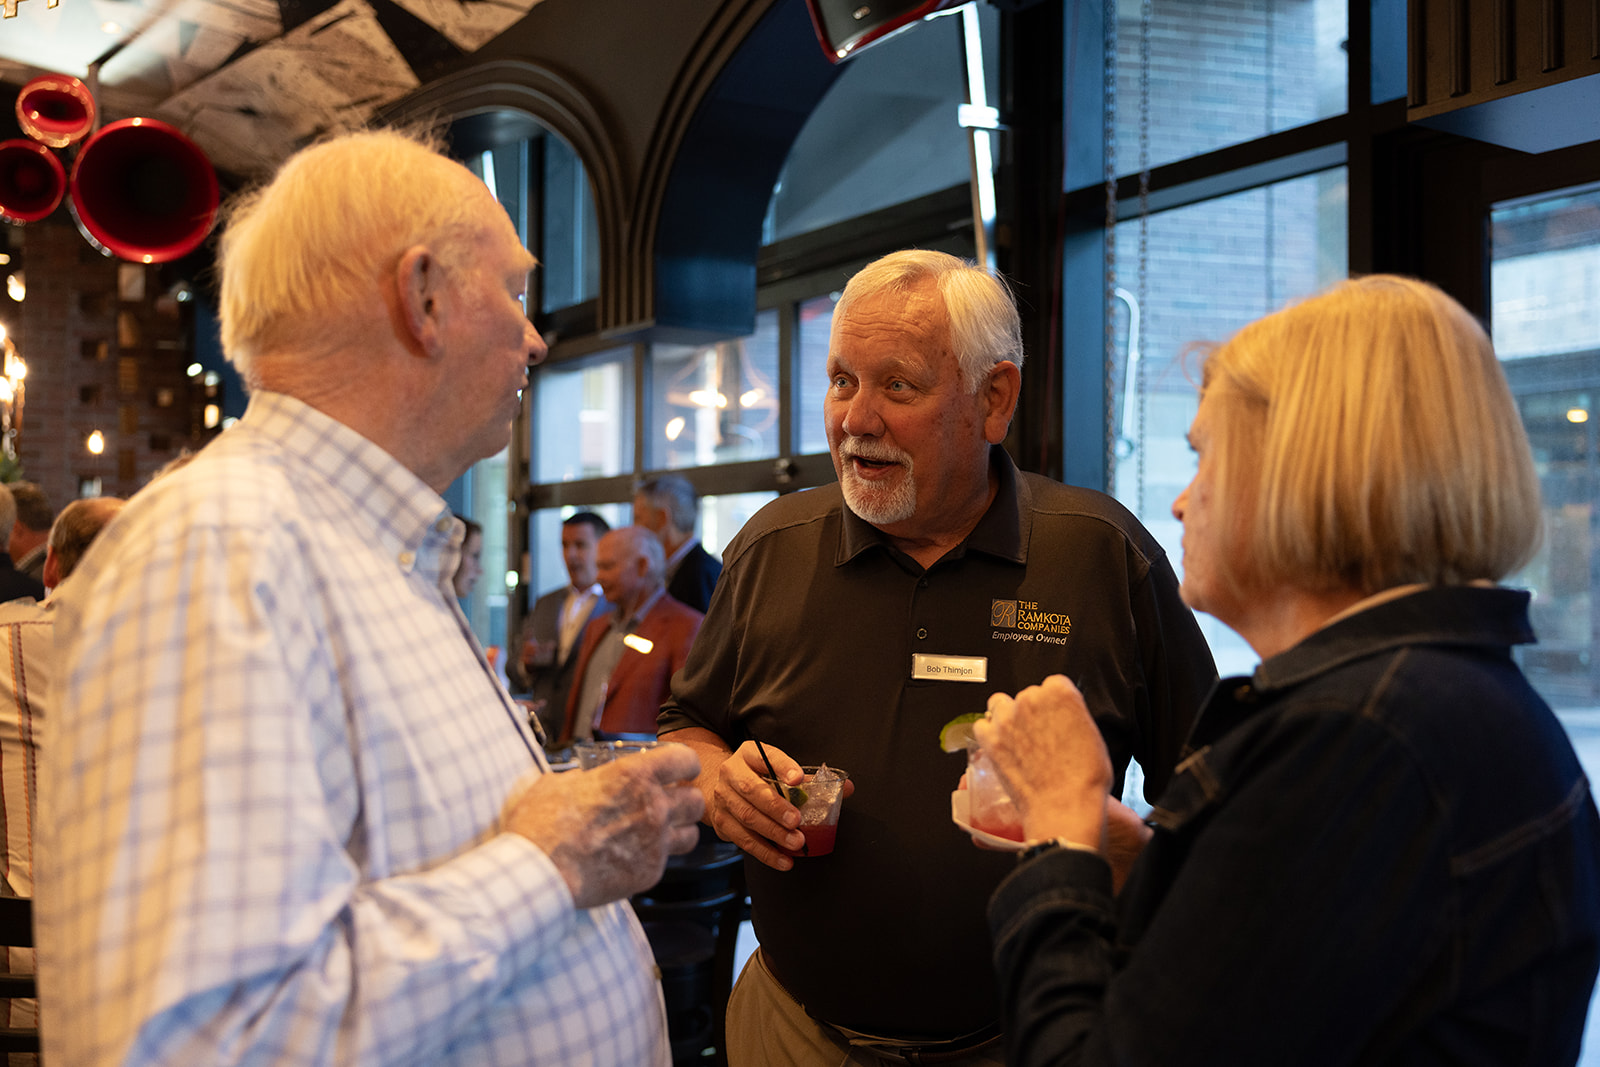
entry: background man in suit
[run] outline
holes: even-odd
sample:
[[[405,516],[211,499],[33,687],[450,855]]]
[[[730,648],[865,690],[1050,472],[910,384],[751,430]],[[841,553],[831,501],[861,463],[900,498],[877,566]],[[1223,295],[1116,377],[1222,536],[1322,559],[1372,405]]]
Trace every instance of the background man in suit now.
[[[634,523],[655,533],[661,542],[666,558],[666,590],[677,600],[702,613],[707,610],[713,589],[722,569],[721,562],[706,551],[694,533],[699,511],[699,501],[692,485],[685,478],[675,475],[664,475],[641,483],[636,491],[633,506]]]
[[[8,552],[0,550],[0,602],[29,597],[39,601],[44,598],[45,590],[41,581],[16,569]],[[16,522],[17,514],[17,504],[10,487],[0,484],[0,539],[9,544],[11,532]]]
[[[17,570],[42,581],[44,563],[48,548],[47,541],[56,516],[41,487],[31,482],[17,482],[10,486],[17,508],[17,516],[7,546]]]
[[[597,571],[606,600],[615,608],[610,617],[592,622],[585,631],[561,737],[563,743],[599,734],[611,738],[626,735],[655,736],[657,713],[668,694],[672,675],[683,666],[702,619],[702,613],[675,600],[663,586],[664,557],[661,545],[651,532],[635,525],[610,532],[600,540]]]
[[[588,625],[611,611],[597,580],[597,553],[600,540],[611,528],[604,518],[592,511],[581,511],[564,520],[561,537],[563,559],[569,575],[569,585],[540,596],[520,628],[520,654],[510,663],[510,682],[520,689],[526,689],[546,738],[553,741],[561,734],[581,636]]]

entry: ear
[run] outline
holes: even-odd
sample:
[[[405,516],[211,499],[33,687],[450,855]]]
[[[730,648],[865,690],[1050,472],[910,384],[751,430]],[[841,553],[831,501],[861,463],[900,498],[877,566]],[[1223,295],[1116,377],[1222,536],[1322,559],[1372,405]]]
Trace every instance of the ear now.
[[[1000,444],[1005,438],[1018,401],[1020,392],[1020,369],[1011,361],[1003,361],[991,369],[986,381],[979,387],[984,407],[984,419],[985,439],[992,444]]]
[[[436,355],[441,341],[442,294],[444,286],[443,270],[438,260],[425,246],[416,245],[403,252],[393,269],[400,321],[408,337],[420,349],[430,355]]]
[[[42,582],[47,589],[52,589],[60,583],[60,563],[56,552],[53,548],[48,550],[42,573]]]

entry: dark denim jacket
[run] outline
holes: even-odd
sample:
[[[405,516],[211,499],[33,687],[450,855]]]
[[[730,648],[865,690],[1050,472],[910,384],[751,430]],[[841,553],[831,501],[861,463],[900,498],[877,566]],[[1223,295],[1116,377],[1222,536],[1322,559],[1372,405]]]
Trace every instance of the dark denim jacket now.
[[[1451,586],[1420,591],[1341,620],[1261,665],[1253,677],[1219,681],[1191,735],[1191,751],[1151,815],[1156,831],[1119,898],[1110,897],[1108,867],[1095,854],[1055,851],[1023,865],[995,892],[990,908],[1011,1064],[1227,1065],[1398,1064],[1573,1064],[1600,955],[1600,818],[1564,730],[1513,663],[1509,646],[1531,640],[1524,592]]]

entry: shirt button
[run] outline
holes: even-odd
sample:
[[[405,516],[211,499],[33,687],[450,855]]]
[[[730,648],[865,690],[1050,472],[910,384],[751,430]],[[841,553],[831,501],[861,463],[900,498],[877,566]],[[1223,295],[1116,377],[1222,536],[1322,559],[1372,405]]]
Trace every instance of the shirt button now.
[[[439,519],[435,526],[436,531],[440,533],[446,533],[452,528],[452,520],[447,516]]]
[[[416,558],[413,552],[407,550],[400,553],[398,559],[401,566],[406,567],[410,567]]]
[[[926,628],[919,628],[916,633],[917,639],[926,639],[928,635]]]

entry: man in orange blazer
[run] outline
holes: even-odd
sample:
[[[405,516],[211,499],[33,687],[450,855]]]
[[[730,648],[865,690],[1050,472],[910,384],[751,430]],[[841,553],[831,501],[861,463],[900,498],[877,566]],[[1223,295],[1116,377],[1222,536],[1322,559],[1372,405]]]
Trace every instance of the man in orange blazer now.
[[[634,525],[610,531],[599,541],[597,579],[614,612],[590,623],[584,633],[559,745],[594,736],[605,738],[655,736],[657,711],[669,693],[671,677],[683,664],[701,623],[702,614],[668,595],[664,587],[665,562],[661,543],[649,529]]]

